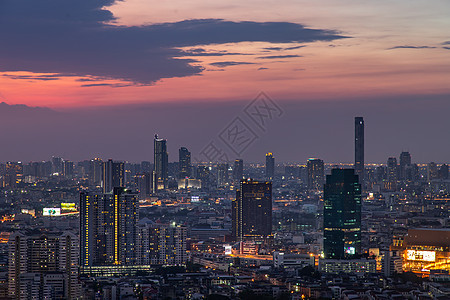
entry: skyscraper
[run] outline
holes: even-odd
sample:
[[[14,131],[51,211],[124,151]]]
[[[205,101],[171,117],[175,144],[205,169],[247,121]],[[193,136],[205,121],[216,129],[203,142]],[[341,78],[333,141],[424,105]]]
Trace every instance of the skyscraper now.
[[[160,139],[157,134],[155,134],[154,141],[154,163],[155,181],[153,184],[154,190],[164,189],[167,187],[168,173],[168,162],[167,141],[164,139]]]
[[[191,154],[186,147],[181,147],[179,150],[179,178],[181,179],[192,176],[191,175]]]
[[[270,152],[266,154],[266,160],[265,171],[265,175],[267,179],[272,179],[274,178],[275,170],[275,157],[274,159],[272,152],[271,154]]]
[[[134,265],[136,261],[136,251],[137,231],[136,227],[138,219],[138,195],[122,187],[114,187],[112,193],[98,194],[87,192],[81,192],[80,197],[80,266]]]
[[[229,177],[228,171],[229,167],[228,164],[218,164],[217,169],[217,184],[219,187],[223,187],[224,186],[228,183]]]
[[[308,188],[310,189],[317,190],[321,190],[323,189],[324,179],[324,164],[323,160],[315,158],[311,158],[307,160],[308,182]]]
[[[355,117],[355,162],[354,166],[356,175],[358,175],[360,180],[361,184],[363,184],[365,175],[364,172],[364,122],[363,117]]]
[[[100,186],[102,181],[102,177],[103,161],[99,158],[95,158],[91,160],[90,159],[89,168],[89,181],[91,185]]]
[[[241,159],[236,159],[234,164],[233,173],[233,179],[236,181],[240,181],[242,178],[243,180],[243,160]]]
[[[241,180],[239,189],[236,192],[236,198],[232,203],[232,208],[233,236],[237,241],[241,241],[247,239],[266,237],[272,234],[272,183],[268,181],[261,182],[248,179],[246,180]]]
[[[102,183],[104,193],[110,193],[114,187],[124,187],[125,183],[125,166],[124,162],[114,161],[110,158],[107,162],[103,162]]]
[[[353,169],[333,169],[331,175],[327,175],[324,190],[324,252],[325,258],[334,259],[341,259],[350,258],[361,253],[361,185],[358,180],[358,177]]]
[[[409,165],[411,165],[411,156],[409,152],[402,152],[400,155],[400,162],[399,179],[402,180],[406,180],[407,178],[406,174],[406,170]]]

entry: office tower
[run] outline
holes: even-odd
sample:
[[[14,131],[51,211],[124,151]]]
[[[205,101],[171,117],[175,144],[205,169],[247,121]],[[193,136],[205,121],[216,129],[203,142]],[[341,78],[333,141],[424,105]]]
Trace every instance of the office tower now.
[[[353,169],[332,169],[331,175],[326,175],[326,183],[324,187],[324,254],[326,259],[347,259],[361,254],[361,185],[359,182],[358,177]]]
[[[323,160],[315,158],[311,158],[307,160],[308,182],[308,188],[314,190],[321,190],[323,189],[324,179],[324,164]]]
[[[363,117],[355,117],[355,162],[354,166],[356,175],[358,175],[360,179],[361,184],[363,184],[365,176],[364,171],[365,171],[364,166],[365,166],[364,157],[364,122]]]
[[[209,189],[210,185],[211,169],[210,167],[202,165],[201,165],[197,167],[196,174],[196,178],[200,180],[201,182],[201,187],[204,189]]]
[[[436,163],[432,162],[429,162],[427,168],[427,180],[430,181],[438,179],[439,175],[438,167],[437,167]]]
[[[157,133],[154,138],[154,168],[156,180],[153,184],[155,191],[167,188],[168,170],[168,162],[167,141],[164,139],[159,139]]]
[[[449,178],[449,166],[446,164],[442,164],[440,168],[439,169],[439,179],[446,180]]]
[[[89,180],[90,184],[96,186],[100,186],[102,183],[103,165],[103,161],[99,158],[95,158],[89,161]]]
[[[402,152],[400,155],[400,162],[399,179],[401,180],[405,180],[407,179],[406,172],[407,167],[411,165],[411,156],[409,152]]]
[[[234,164],[233,173],[233,179],[236,181],[240,181],[242,178],[243,180],[243,160],[241,159],[236,159]]]
[[[190,177],[191,175],[191,154],[187,148],[183,147],[182,146],[179,150],[179,177],[180,179]]]
[[[150,163],[152,162],[146,161],[142,161],[141,164],[141,172],[146,172],[151,173],[153,170],[153,164]]]
[[[232,203],[232,223],[233,237],[238,241],[255,238],[263,238],[271,235],[272,231],[272,183],[268,181],[256,181],[249,179],[245,180],[241,180],[239,189],[236,192],[236,198]]]
[[[78,279],[79,239],[75,234],[69,232],[57,233],[45,233],[19,232],[12,233],[8,241],[9,252],[8,279],[9,277],[8,288],[9,294],[12,298],[21,299],[78,299],[80,296],[80,286]],[[53,298],[45,298],[46,295],[51,295]]]
[[[138,220],[138,194],[121,187],[114,187],[111,193],[99,194],[88,192],[82,192],[80,195],[80,250],[81,266],[133,265],[136,261],[136,244],[137,234],[136,227]]]
[[[229,167],[228,164],[218,164],[217,169],[217,185],[221,187],[225,186],[228,182],[229,180],[229,176],[228,171]]]
[[[135,181],[138,191],[140,200],[146,199],[152,192],[151,185],[152,181],[152,177],[150,173],[146,172],[143,173],[135,175]]]
[[[74,163],[71,161],[64,161],[63,164],[62,175],[67,178],[69,178],[73,177],[74,171]]]
[[[270,180],[274,178],[275,170],[275,157],[274,159],[272,152],[271,154],[270,152],[266,154],[266,158],[265,173],[266,178]]]
[[[187,259],[186,245],[187,229],[185,226],[173,224],[163,224],[145,223],[143,224],[139,224],[138,229],[138,262],[141,265],[182,265],[186,263]]]
[[[125,171],[124,162],[117,162],[110,159],[108,161],[103,163],[102,178],[103,193],[110,193],[114,187],[121,187],[125,186]]]

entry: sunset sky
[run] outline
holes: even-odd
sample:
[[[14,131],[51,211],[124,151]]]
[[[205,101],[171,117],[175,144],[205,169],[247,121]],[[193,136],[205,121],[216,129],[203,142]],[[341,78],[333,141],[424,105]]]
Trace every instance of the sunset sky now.
[[[450,146],[447,117],[450,105],[450,2],[446,0],[298,0],[192,1],[110,0],[0,0],[0,102],[8,103],[0,108],[3,145],[0,151],[0,160],[41,160],[53,155],[65,155],[70,159],[88,159],[95,155],[108,155],[114,158],[135,161],[151,159],[153,133],[157,132],[169,139],[170,160],[176,160],[177,147],[186,146],[197,153],[262,90],[284,109],[285,115],[276,121],[243,156],[249,160],[262,161],[264,152],[273,151],[280,161],[303,161],[310,156],[320,156],[327,161],[353,161],[352,117],[360,115],[366,118],[367,134],[367,161],[385,162],[388,156],[397,156],[403,150],[409,150],[418,162],[444,162]],[[107,142],[117,134],[104,125],[112,115],[123,121],[119,131],[136,149],[126,146],[116,148]],[[327,149],[332,144],[344,140],[345,147]],[[82,140],[93,147],[74,148]],[[30,150],[28,137],[36,139],[34,148]],[[322,126],[323,121],[331,127]]]

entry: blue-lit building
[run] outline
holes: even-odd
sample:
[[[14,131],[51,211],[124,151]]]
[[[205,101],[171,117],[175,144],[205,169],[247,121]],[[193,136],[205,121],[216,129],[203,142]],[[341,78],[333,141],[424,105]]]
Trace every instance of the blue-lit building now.
[[[346,259],[356,257],[361,253],[361,185],[355,172],[354,169],[333,169],[331,175],[327,175],[324,190],[324,256],[328,259]]]

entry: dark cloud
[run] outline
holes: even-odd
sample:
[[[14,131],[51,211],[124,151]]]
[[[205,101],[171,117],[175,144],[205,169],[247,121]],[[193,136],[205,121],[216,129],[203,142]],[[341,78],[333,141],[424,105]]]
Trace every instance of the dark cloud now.
[[[267,47],[263,48],[264,50],[273,51],[279,51],[292,50],[299,49],[305,47],[307,47],[303,45],[301,46],[284,47]]]
[[[401,46],[396,46],[386,49],[386,50],[403,49],[433,49],[437,47],[432,46],[415,46],[407,45],[403,45]]]
[[[257,57],[260,59],[281,59],[292,58],[303,57],[300,55],[276,55],[272,56],[267,56]]]
[[[97,83],[95,84],[84,84],[80,86],[83,87],[93,87],[106,86],[116,88],[123,87],[127,87],[135,85],[133,84],[123,84],[119,83],[115,84],[103,83]]]
[[[443,49],[450,50],[450,47],[442,47]]]
[[[248,65],[253,64],[255,63],[248,62],[230,61],[225,61],[221,62],[218,62],[210,63],[210,65],[218,67],[236,66],[237,65]]]
[[[285,48],[279,47],[267,47],[263,48],[264,50],[275,51],[280,51],[284,49]]]
[[[445,45],[450,45],[450,41],[446,41],[441,44]]]
[[[251,54],[241,53],[237,53],[224,51],[214,52],[209,52],[204,49],[195,49],[193,50],[189,50],[181,52],[180,51],[179,57],[186,56],[196,56],[200,57],[205,56],[203,57],[210,56],[224,56],[243,55],[249,55]]]
[[[301,45],[303,46],[298,46],[288,47],[283,50],[293,50],[303,48],[307,46]]]
[[[257,69],[258,71],[262,70],[266,70],[270,68],[265,67],[261,67]]]
[[[300,24],[284,22],[234,22],[216,19],[196,20],[187,20],[179,22],[130,27],[109,25],[114,19],[112,13],[103,7],[114,4],[114,0],[0,0],[0,35],[2,39],[0,50],[0,71],[25,71],[45,73],[71,74],[81,76],[91,75],[95,77],[121,79],[143,84],[150,84],[162,78],[191,76],[202,72],[203,68],[194,64],[196,60],[185,58],[179,58],[184,52],[179,47],[191,47],[212,44],[247,42],[294,43],[320,41],[329,41],[345,37],[334,31],[306,28]]]

